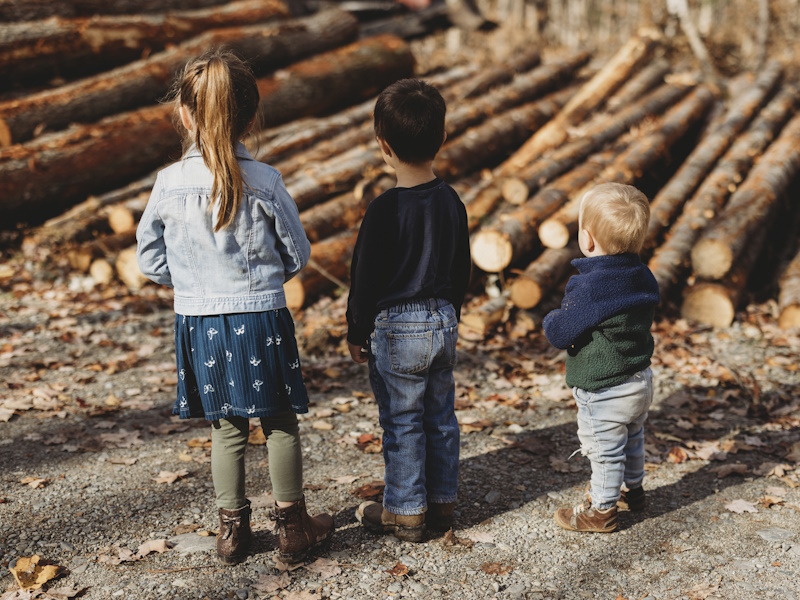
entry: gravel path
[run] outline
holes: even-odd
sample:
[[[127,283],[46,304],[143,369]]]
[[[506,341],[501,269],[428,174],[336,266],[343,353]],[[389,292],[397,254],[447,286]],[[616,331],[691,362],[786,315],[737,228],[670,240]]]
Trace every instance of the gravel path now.
[[[229,569],[216,565],[212,549],[217,525],[211,486],[207,425],[170,419],[175,380],[168,295],[151,287],[139,297],[127,297],[121,289],[85,293],[75,280],[62,286],[26,281],[11,285],[0,301],[0,376],[4,382],[0,408],[0,598],[21,598],[9,569],[19,557],[38,555],[68,571],[49,588],[72,586],[88,598],[426,598],[701,599],[800,598],[800,491],[796,461],[800,460],[800,399],[797,395],[800,337],[777,331],[770,322],[771,305],[757,306],[727,331],[692,330],[681,321],[657,325],[656,400],[647,425],[647,511],[621,514],[621,530],[613,534],[577,534],[559,530],[551,516],[557,507],[578,503],[589,474],[588,462],[579,456],[566,461],[577,445],[574,404],[563,382],[563,359],[536,330],[522,337],[500,335],[484,343],[462,342],[456,375],[458,416],[463,428],[457,538],[436,537],[417,545],[367,534],[352,515],[360,500],[353,492],[383,478],[377,413],[364,368],[346,361],[341,342],[342,301],[323,303],[298,317],[298,333],[308,349],[322,338],[334,341],[325,354],[304,354],[304,370],[314,404],[301,422],[309,508],[334,514],[337,530],[331,547],[296,570],[281,571],[272,558],[275,542],[266,517],[270,489],[265,448],[253,444],[247,453],[248,494],[254,501],[255,549],[245,563]],[[170,539],[172,550],[135,556],[144,541]],[[188,471],[171,484],[156,482],[161,472],[177,473]]]

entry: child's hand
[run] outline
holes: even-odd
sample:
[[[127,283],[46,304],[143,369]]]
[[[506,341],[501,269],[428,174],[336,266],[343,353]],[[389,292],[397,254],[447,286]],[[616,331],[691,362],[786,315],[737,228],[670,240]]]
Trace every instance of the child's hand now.
[[[352,360],[357,363],[362,364],[368,362],[368,355],[367,351],[364,347],[348,342],[348,347]]]

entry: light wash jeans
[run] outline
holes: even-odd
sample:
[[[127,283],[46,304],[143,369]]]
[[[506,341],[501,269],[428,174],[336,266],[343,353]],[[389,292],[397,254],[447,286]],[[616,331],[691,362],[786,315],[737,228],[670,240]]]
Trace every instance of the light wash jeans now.
[[[591,485],[591,495],[593,507],[603,510],[614,506],[619,498],[623,481],[629,490],[641,486],[644,476],[644,424],[653,396],[652,371],[648,368],[637,373],[622,384],[591,392],[575,387],[572,392],[578,407],[578,435],[581,442],[581,453],[588,457],[592,466]]]
[[[456,363],[457,319],[453,306],[448,301],[434,299],[403,304],[380,312],[375,319],[375,329],[370,338],[369,367],[370,381],[378,404],[380,423],[383,429],[383,452],[385,463],[385,487],[383,505],[391,513],[403,515],[417,515],[426,511],[428,502],[441,503],[454,502],[457,494],[460,432],[454,409],[454,386],[453,369]]]

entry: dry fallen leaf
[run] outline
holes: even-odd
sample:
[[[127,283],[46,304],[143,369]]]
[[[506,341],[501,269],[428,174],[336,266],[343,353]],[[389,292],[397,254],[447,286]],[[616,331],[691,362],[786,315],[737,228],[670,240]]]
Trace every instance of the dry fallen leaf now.
[[[473,541],[479,543],[493,543],[495,537],[491,533],[483,531],[474,531],[466,534],[466,536]]]
[[[732,464],[726,464],[712,469],[717,475],[718,478],[723,478],[733,474],[740,475],[746,475],[749,470],[747,465],[742,463],[736,463]]]
[[[687,592],[688,597],[692,600],[704,600],[719,590],[719,583],[714,584],[708,583],[701,583],[696,585]]]
[[[402,577],[408,574],[409,570],[407,566],[401,562],[398,561],[395,566],[391,569],[384,571],[393,576],[398,577]]]
[[[173,544],[165,539],[157,539],[153,540],[149,540],[141,544],[138,548],[136,555],[139,557],[143,557],[153,552],[163,553],[172,548]]]
[[[678,446],[674,446],[669,452],[667,458],[668,462],[679,464],[684,462],[689,459],[687,452],[682,448]]]
[[[74,585],[55,588],[49,588],[46,593],[45,598],[48,600],[67,600],[78,596],[84,592],[87,588],[82,588],[76,587]]]
[[[509,565],[498,562],[484,562],[479,568],[487,574],[494,575],[504,575],[509,573],[513,571],[513,567]]]
[[[138,459],[136,458],[132,458],[112,457],[108,459],[109,463],[113,464],[132,465],[136,463]]]
[[[19,586],[24,589],[39,589],[47,582],[57,577],[64,572],[64,568],[57,565],[51,565],[41,561],[41,558],[37,555],[30,557],[20,557],[17,561],[14,567],[9,568]]]
[[[736,499],[725,505],[725,508],[731,512],[740,514],[745,512],[756,513],[759,511],[754,507],[756,503],[747,501],[742,499]]]
[[[185,469],[180,470],[175,472],[164,471],[160,471],[159,476],[153,479],[158,483],[163,483],[170,484],[174,483],[177,479],[185,477],[189,475],[189,471]]]
[[[278,571],[290,572],[300,568],[303,566],[303,562],[295,563],[286,563],[282,562],[279,558],[275,557],[274,559],[276,569],[280,570]]]
[[[383,481],[379,481],[375,480],[367,483],[351,491],[351,494],[365,500],[374,499],[382,494],[385,484]]]
[[[47,478],[39,478],[27,476],[20,480],[20,484],[27,485],[30,487],[35,489],[44,487],[51,481]]]
[[[360,476],[339,476],[341,477],[329,478],[330,482],[331,481],[338,484],[348,484],[352,483],[360,478]]]
[[[259,592],[270,594],[289,586],[291,582],[288,572],[284,571],[279,576],[269,575],[261,575],[258,581],[253,585],[253,589]]]
[[[306,569],[318,573],[323,580],[341,573],[341,570],[338,565],[337,561],[324,558],[319,558],[311,564],[306,565]]]
[[[445,546],[454,546],[458,545],[470,548],[474,545],[474,541],[468,538],[460,538],[454,533],[452,529],[449,529],[444,535],[442,539],[442,544]]]

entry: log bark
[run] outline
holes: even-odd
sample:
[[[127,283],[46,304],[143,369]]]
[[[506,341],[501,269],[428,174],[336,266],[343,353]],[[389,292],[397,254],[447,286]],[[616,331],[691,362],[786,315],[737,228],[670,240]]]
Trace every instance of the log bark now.
[[[447,136],[453,138],[467,129],[483,121],[487,116],[501,113],[527,102],[534,100],[560,87],[573,78],[576,72],[588,62],[590,55],[585,52],[578,52],[556,61],[542,65],[528,73],[521,74],[515,77],[512,82],[455,109],[451,110],[447,117]]]
[[[334,280],[345,281],[349,278],[349,270],[358,230],[347,232],[311,245],[311,261],[307,267],[284,285],[287,307],[291,310],[298,310],[323,293],[337,286]]]
[[[101,117],[155,102],[167,92],[176,75],[188,61],[212,47],[227,47],[250,62],[255,70],[261,72],[290,64],[304,57],[337,47],[353,39],[357,32],[357,23],[351,14],[333,9],[310,17],[273,24],[215,30],[142,60],[64,86],[0,104],[0,131],[7,130],[10,139],[0,139],[4,145],[26,141],[41,129],[56,130],[70,123],[92,122]]]
[[[152,15],[98,16],[90,18],[68,19],[52,18],[41,21],[0,24],[0,76],[9,81],[29,80],[37,76],[40,81],[57,75],[72,76],[100,71],[140,58],[144,54],[160,50],[169,44],[175,44],[213,28],[240,26],[288,16],[288,7],[279,0],[243,0],[219,7]]]
[[[613,56],[594,77],[592,77],[551,122],[540,130],[514,154],[508,162],[505,174],[511,174],[524,167],[546,151],[560,145],[567,137],[567,128],[580,122],[586,115],[605,101],[608,96],[618,89],[643,62],[648,59],[658,44],[655,35],[648,30],[634,37]]]
[[[507,307],[509,294],[508,289],[499,296],[488,300],[480,305],[465,312],[462,316],[459,326],[459,334],[466,339],[471,339],[475,340],[485,338],[490,331],[500,323]]]
[[[741,186],[734,192],[718,217],[703,233],[692,249],[691,260],[695,273],[704,279],[721,279],[730,271],[744,253],[752,253],[750,245],[755,233],[767,228],[774,218],[779,202],[800,170],[800,116],[796,116],[785,126],[780,135],[767,149]]]
[[[516,74],[528,72],[539,65],[541,61],[541,57],[537,48],[523,53],[519,56],[513,59],[509,65],[497,65],[493,68],[486,71],[472,80],[468,86],[465,86],[459,95],[459,100],[466,100],[480,96],[497,86],[510,82]]]
[[[499,188],[495,185],[493,179],[489,179],[481,182],[474,188],[462,196],[462,200],[465,204],[468,218],[468,228],[471,233],[490,218],[495,209],[500,205],[503,200]]]
[[[49,0],[0,0],[0,22],[13,21],[31,21],[49,18],[54,16],[61,17],[81,17],[99,14],[117,14],[157,13],[171,10],[184,10],[223,5],[229,0],[60,0],[56,2]]]
[[[277,73],[272,77],[259,80],[259,91],[262,98],[261,107],[262,125],[272,126],[305,116],[325,114],[354,104],[369,97],[374,97],[388,84],[413,74],[414,58],[408,45],[401,39],[390,36],[381,36],[357,42],[336,50],[305,60]]]
[[[669,62],[662,58],[657,58],[637,73],[618,90],[606,103],[605,110],[610,113],[614,113],[623,109],[629,104],[638,100],[653,89],[662,85],[671,68]]]
[[[510,299],[515,306],[522,309],[529,309],[536,306],[567,276],[571,269],[571,261],[582,256],[576,240],[564,248],[556,249],[549,248],[543,251],[510,285]]]
[[[531,134],[555,115],[574,92],[574,86],[552,94],[541,100],[535,101],[489,118],[480,125],[471,128],[443,148],[434,162],[434,169],[439,175],[448,180],[458,179],[481,167],[485,166],[493,160],[497,162],[530,137]]]
[[[621,135],[632,126],[648,117],[663,113],[666,108],[674,104],[689,92],[691,85],[678,84],[666,84],[615,114],[600,116],[589,123],[576,139],[552,151],[521,170],[518,175],[506,178],[502,183],[503,197],[512,204],[519,204],[525,201],[543,185],[567,171],[586,157]]]
[[[539,227],[539,236],[545,246],[553,248],[563,248],[577,231],[578,214],[581,200],[585,192],[594,184],[609,181],[628,184],[633,184],[640,179],[645,170],[654,164],[668,152],[673,144],[685,134],[691,127],[702,119],[713,103],[714,96],[706,86],[700,86],[666,113],[650,133],[635,141],[607,167],[594,183],[572,196],[571,200]]]
[[[780,63],[771,62],[755,79],[750,86],[734,99],[729,109],[717,126],[705,135],[672,178],[657,194],[651,203],[651,216],[648,230],[643,249],[648,252],[657,244],[663,231],[672,223],[680,210],[718,160],[757,113],[781,78],[782,70]]]
[[[473,262],[484,271],[492,273],[501,272],[520,258],[533,250],[538,243],[537,228],[542,221],[551,215],[569,200],[576,191],[582,189],[597,178],[619,152],[620,148],[611,148],[594,156],[541,190],[527,202],[506,213],[500,215],[473,235],[471,249]]]
[[[316,243],[337,233],[351,228],[361,221],[369,203],[382,193],[393,187],[395,183],[394,177],[384,174],[375,178],[361,181],[354,190],[343,194],[323,203],[317,205],[301,213],[300,219],[310,242]]]
[[[776,136],[789,117],[798,99],[797,90],[790,86],[782,90],[759,114],[746,131],[735,142],[685,205],[680,215],[667,233],[664,243],[656,249],[648,264],[658,283],[663,297],[671,286],[681,277],[688,264],[689,256],[694,243],[723,206],[730,195],[744,178],[755,160]]]
[[[778,323],[781,328],[786,329],[800,327],[800,251],[797,253],[781,276],[779,283],[780,290],[778,300],[780,312]]]
[[[414,39],[428,35],[440,29],[444,29],[450,26],[450,22],[446,5],[432,5],[427,8],[416,12],[399,15],[395,17],[368,22],[362,26],[361,37],[366,38],[378,35],[392,35],[408,39]]]

